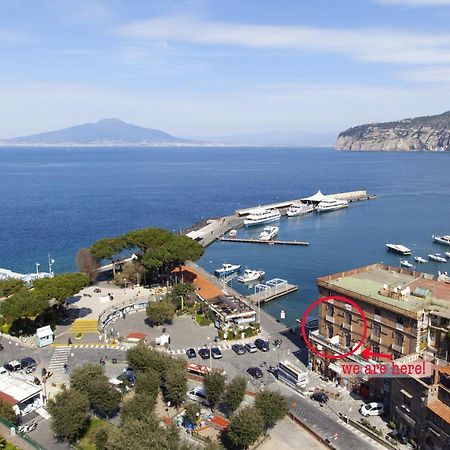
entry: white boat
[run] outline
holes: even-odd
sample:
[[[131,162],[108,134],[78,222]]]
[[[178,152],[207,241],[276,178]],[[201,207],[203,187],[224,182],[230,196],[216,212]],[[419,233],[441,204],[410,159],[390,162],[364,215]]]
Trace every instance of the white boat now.
[[[229,236],[231,238],[235,238],[237,235],[237,231],[236,229],[232,229],[231,231],[230,229]]]
[[[438,272],[438,276],[437,280],[440,281],[444,281],[446,283],[450,284],[450,277],[449,277],[447,272],[441,273],[442,272]]]
[[[434,254],[430,254],[428,255],[429,259],[434,261],[446,263],[447,262],[446,258],[443,257],[438,253]]]
[[[445,252],[446,257],[449,257],[450,259],[450,252]]]
[[[414,257],[415,261],[419,263],[425,263],[429,262],[425,259],[419,256],[415,256],[417,257]]]
[[[293,217],[303,215],[314,211],[314,209],[315,209],[313,205],[301,204],[294,204],[289,207],[289,208],[286,213],[288,217]]]
[[[401,266],[409,268],[414,268],[414,265],[407,260],[401,260],[400,263]]]
[[[330,200],[324,200],[319,203],[315,209],[319,212],[326,212],[340,209],[348,207],[348,201],[344,200],[332,199],[328,199]]]
[[[387,249],[390,251],[404,255],[411,255],[411,249],[407,248],[407,247],[400,244],[386,244]]]
[[[446,245],[449,245],[450,247],[450,235],[435,236],[433,235],[432,237],[434,241],[435,242]]]
[[[214,273],[218,276],[223,276],[230,275],[234,273],[239,271],[241,267],[241,265],[235,265],[227,263],[224,263],[220,269],[216,269]]]
[[[237,280],[243,283],[247,283],[261,279],[265,274],[265,272],[260,270],[257,270],[245,269],[243,275],[238,277]]]
[[[272,240],[278,233],[279,232],[279,228],[274,226],[268,226],[264,228],[263,232],[261,232],[259,236],[259,240],[266,241]]]
[[[281,216],[280,212],[276,209],[269,209],[259,208],[250,212],[245,221],[244,220],[244,225],[247,227],[259,225],[268,223],[273,222],[279,220]]]

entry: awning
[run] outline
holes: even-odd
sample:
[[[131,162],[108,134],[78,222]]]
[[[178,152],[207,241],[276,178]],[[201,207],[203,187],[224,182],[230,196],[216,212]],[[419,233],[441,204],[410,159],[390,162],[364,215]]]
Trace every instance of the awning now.
[[[325,200],[329,200],[329,197],[326,196],[322,194],[320,190],[316,192],[317,193],[309,197],[301,199],[303,203],[304,202],[320,202]]]

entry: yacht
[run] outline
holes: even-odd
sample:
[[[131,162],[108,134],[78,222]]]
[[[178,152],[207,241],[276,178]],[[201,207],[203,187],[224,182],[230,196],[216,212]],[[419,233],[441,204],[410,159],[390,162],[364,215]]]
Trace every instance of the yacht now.
[[[272,240],[278,233],[279,232],[279,228],[274,226],[268,226],[264,228],[263,232],[261,232],[259,236],[259,240],[266,241]]]
[[[435,242],[446,245],[449,245],[450,247],[450,235],[436,236],[433,235],[432,237],[434,241]]]
[[[336,210],[348,207],[348,201],[344,200],[330,199],[331,200],[326,200],[322,201],[317,205],[316,210],[319,212],[324,212]]]
[[[434,254],[430,254],[428,255],[429,259],[434,261],[446,263],[447,262],[446,258],[443,257],[438,253]]]
[[[407,247],[400,244],[386,244],[387,249],[390,251],[397,253],[399,253],[406,256],[409,255],[411,255],[411,249],[407,248]]]
[[[409,268],[414,268],[414,265],[407,260],[401,260],[400,263],[401,266]]]
[[[445,252],[446,257],[450,258],[450,252]]]
[[[425,263],[429,262],[425,259],[419,256],[415,256],[417,257],[414,257],[415,261],[419,263]]]
[[[235,265],[227,263],[224,263],[221,268],[215,270],[215,274],[218,276],[227,276],[239,271],[241,267],[241,265]]]
[[[260,270],[257,270],[245,269],[243,275],[238,277],[237,280],[243,283],[247,283],[261,279],[265,274],[265,272]]]
[[[243,224],[247,227],[273,222],[279,220],[281,216],[280,212],[276,209],[269,209],[259,208],[250,212]]]
[[[293,217],[303,215],[311,212],[315,209],[313,205],[301,204],[294,204],[289,207],[289,208],[286,213],[288,217]]]

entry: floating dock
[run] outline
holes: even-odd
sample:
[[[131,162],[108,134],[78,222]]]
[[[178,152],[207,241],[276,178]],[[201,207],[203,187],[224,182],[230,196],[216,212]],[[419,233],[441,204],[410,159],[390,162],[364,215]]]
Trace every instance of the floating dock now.
[[[256,239],[252,239],[230,238],[224,238],[224,237],[219,240],[226,242],[250,243],[260,244],[279,245],[304,246],[308,246],[310,242],[298,241],[293,241],[271,240],[267,241]]]
[[[276,278],[266,282],[265,284],[257,284],[255,287],[255,293],[247,297],[251,303],[255,304],[259,304],[268,302],[287,295],[298,290],[298,286],[289,283],[285,280]]]

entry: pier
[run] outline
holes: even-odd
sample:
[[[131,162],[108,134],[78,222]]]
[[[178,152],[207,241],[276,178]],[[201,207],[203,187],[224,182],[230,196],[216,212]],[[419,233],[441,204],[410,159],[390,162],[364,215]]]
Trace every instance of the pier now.
[[[268,302],[279,298],[287,295],[298,290],[298,286],[289,283],[285,280],[277,278],[265,282],[265,284],[260,283],[255,286],[255,293],[248,297],[251,303],[255,304],[259,304]]]
[[[249,243],[259,244],[280,245],[303,246],[308,246],[310,242],[300,241],[291,241],[275,240],[271,240],[267,241],[256,239],[251,239],[231,238],[227,238],[223,237],[219,240],[226,242]]]

